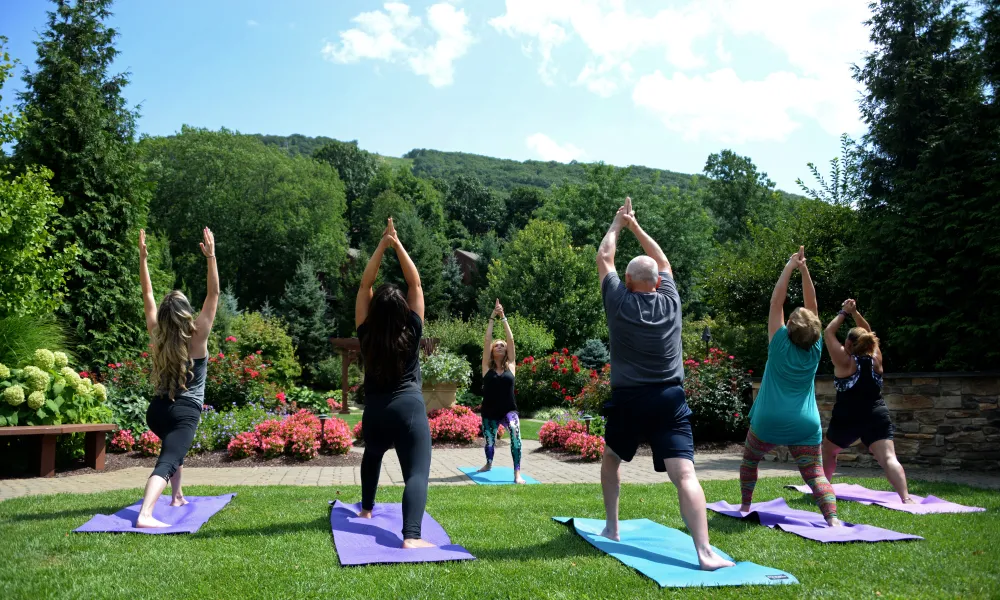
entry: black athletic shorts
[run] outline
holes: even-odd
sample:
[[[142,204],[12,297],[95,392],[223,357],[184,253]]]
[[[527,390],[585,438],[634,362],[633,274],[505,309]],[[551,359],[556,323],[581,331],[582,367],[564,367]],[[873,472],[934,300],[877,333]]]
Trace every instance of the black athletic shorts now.
[[[887,407],[881,405],[876,407],[870,412],[860,418],[855,414],[840,413],[835,409],[827,430],[827,439],[840,448],[847,448],[860,438],[863,444],[867,447],[880,440],[893,440],[894,427],[889,414]]]
[[[605,442],[623,460],[627,462],[632,460],[640,443],[647,442],[651,446],[655,472],[666,472],[664,460],[670,458],[685,458],[693,461],[694,447],[690,417],[692,413],[687,404],[683,387],[679,385],[660,385],[653,386],[618,388],[612,390],[612,399],[604,405],[606,420]]]

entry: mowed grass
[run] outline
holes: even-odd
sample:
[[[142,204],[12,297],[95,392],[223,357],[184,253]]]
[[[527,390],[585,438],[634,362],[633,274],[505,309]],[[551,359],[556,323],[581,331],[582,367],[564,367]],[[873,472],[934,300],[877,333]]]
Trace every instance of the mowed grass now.
[[[925,541],[869,544],[818,544],[796,536],[709,513],[712,542],[735,557],[791,572],[802,582],[797,586],[661,590],[655,583],[600,552],[550,516],[604,517],[598,485],[479,486],[431,487],[428,510],[448,530],[454,543],[462,544],[480,560],[458,563],[339,567],[330,531],[328,499],[359,500],[358,487],[190,487],[188,495],[238,492],[236,498],[194,535],[74,534],[70,532],[96,513],[110,514],[137,500],[139,490],[21,498],[0,502],[0,539],[4,543],[0,563],[0,598],[410,598],[944,598],[988,598],[1000,594],[1000,493],[956,485],[912,482],[913,493],[937,495],[960,503],[987,507],[986,513],[918,516],[845,502],[840,505],[843,519],[925,536]],[[682,529],[673,487],[666,484],[623,487],[622,518],[647,518]],[[761,479],[758,499],[785,496],[793,507],[816,510],[805,497],[780,487],[796,478]],[[737,481],[704,483],[709,500],[738,500]],[[378,500],[398,503],[402,488],[382,488]],[[888,489],[883,479],[846,478],[873,488]]]

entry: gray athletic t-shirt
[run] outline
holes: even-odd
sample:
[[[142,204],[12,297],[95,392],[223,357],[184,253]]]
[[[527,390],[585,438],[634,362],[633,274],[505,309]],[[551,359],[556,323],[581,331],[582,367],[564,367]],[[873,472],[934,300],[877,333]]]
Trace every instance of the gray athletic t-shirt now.
[[[616,273],[611,272],[602,281],[602,295],[609,329],[611,362],[611,388],[666,384],[681,384],[684,378],[681,333],[682,322],[681,301],[672,277],[665,272],[660,272],[661,283],[654,293],[631,293]]]

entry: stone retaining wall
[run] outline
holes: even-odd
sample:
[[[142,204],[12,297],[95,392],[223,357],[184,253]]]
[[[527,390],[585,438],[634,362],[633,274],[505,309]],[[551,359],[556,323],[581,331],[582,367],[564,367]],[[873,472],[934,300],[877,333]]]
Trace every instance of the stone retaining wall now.
[[[1000,470],[1000,410],[997,405],[1000,394],[1000,374],[905,374],[886,374],[883,392],[896,428],[894,444],[901,463],[950,469],[987,470]],[[816,381],[816,393],[825,434],[836,397],[832,377],[819,376]],[[841,453],[838,462],[842,465],[873,466],[877,464],[864,446],[858,443]],[[778,460],[789,460],[787,449],[781,448],[774,454]],[[754,391],[755,396],[760,383],[755,382]]]

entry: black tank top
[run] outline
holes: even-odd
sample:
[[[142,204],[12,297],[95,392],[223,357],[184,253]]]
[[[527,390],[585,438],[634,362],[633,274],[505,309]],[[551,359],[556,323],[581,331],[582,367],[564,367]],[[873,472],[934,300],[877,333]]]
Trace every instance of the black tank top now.
[[[506,369],[501,375],[491,368],[483,378],[483,401],[481,413],[484,418],[495,420],[501,420],[510,412],[517,410],[514,391],[515,387],[515,378],[513,373]]]
[[[866,415],[874,409],[886,406],[882,395],[883,377],[874,370],[874,361],[871,356],[852,356],[856,366],[855,373],[845,378],[835,378],[835,387],[837,391],[837,397],[834,411],[846,417],[856,413],[860,416]]]

